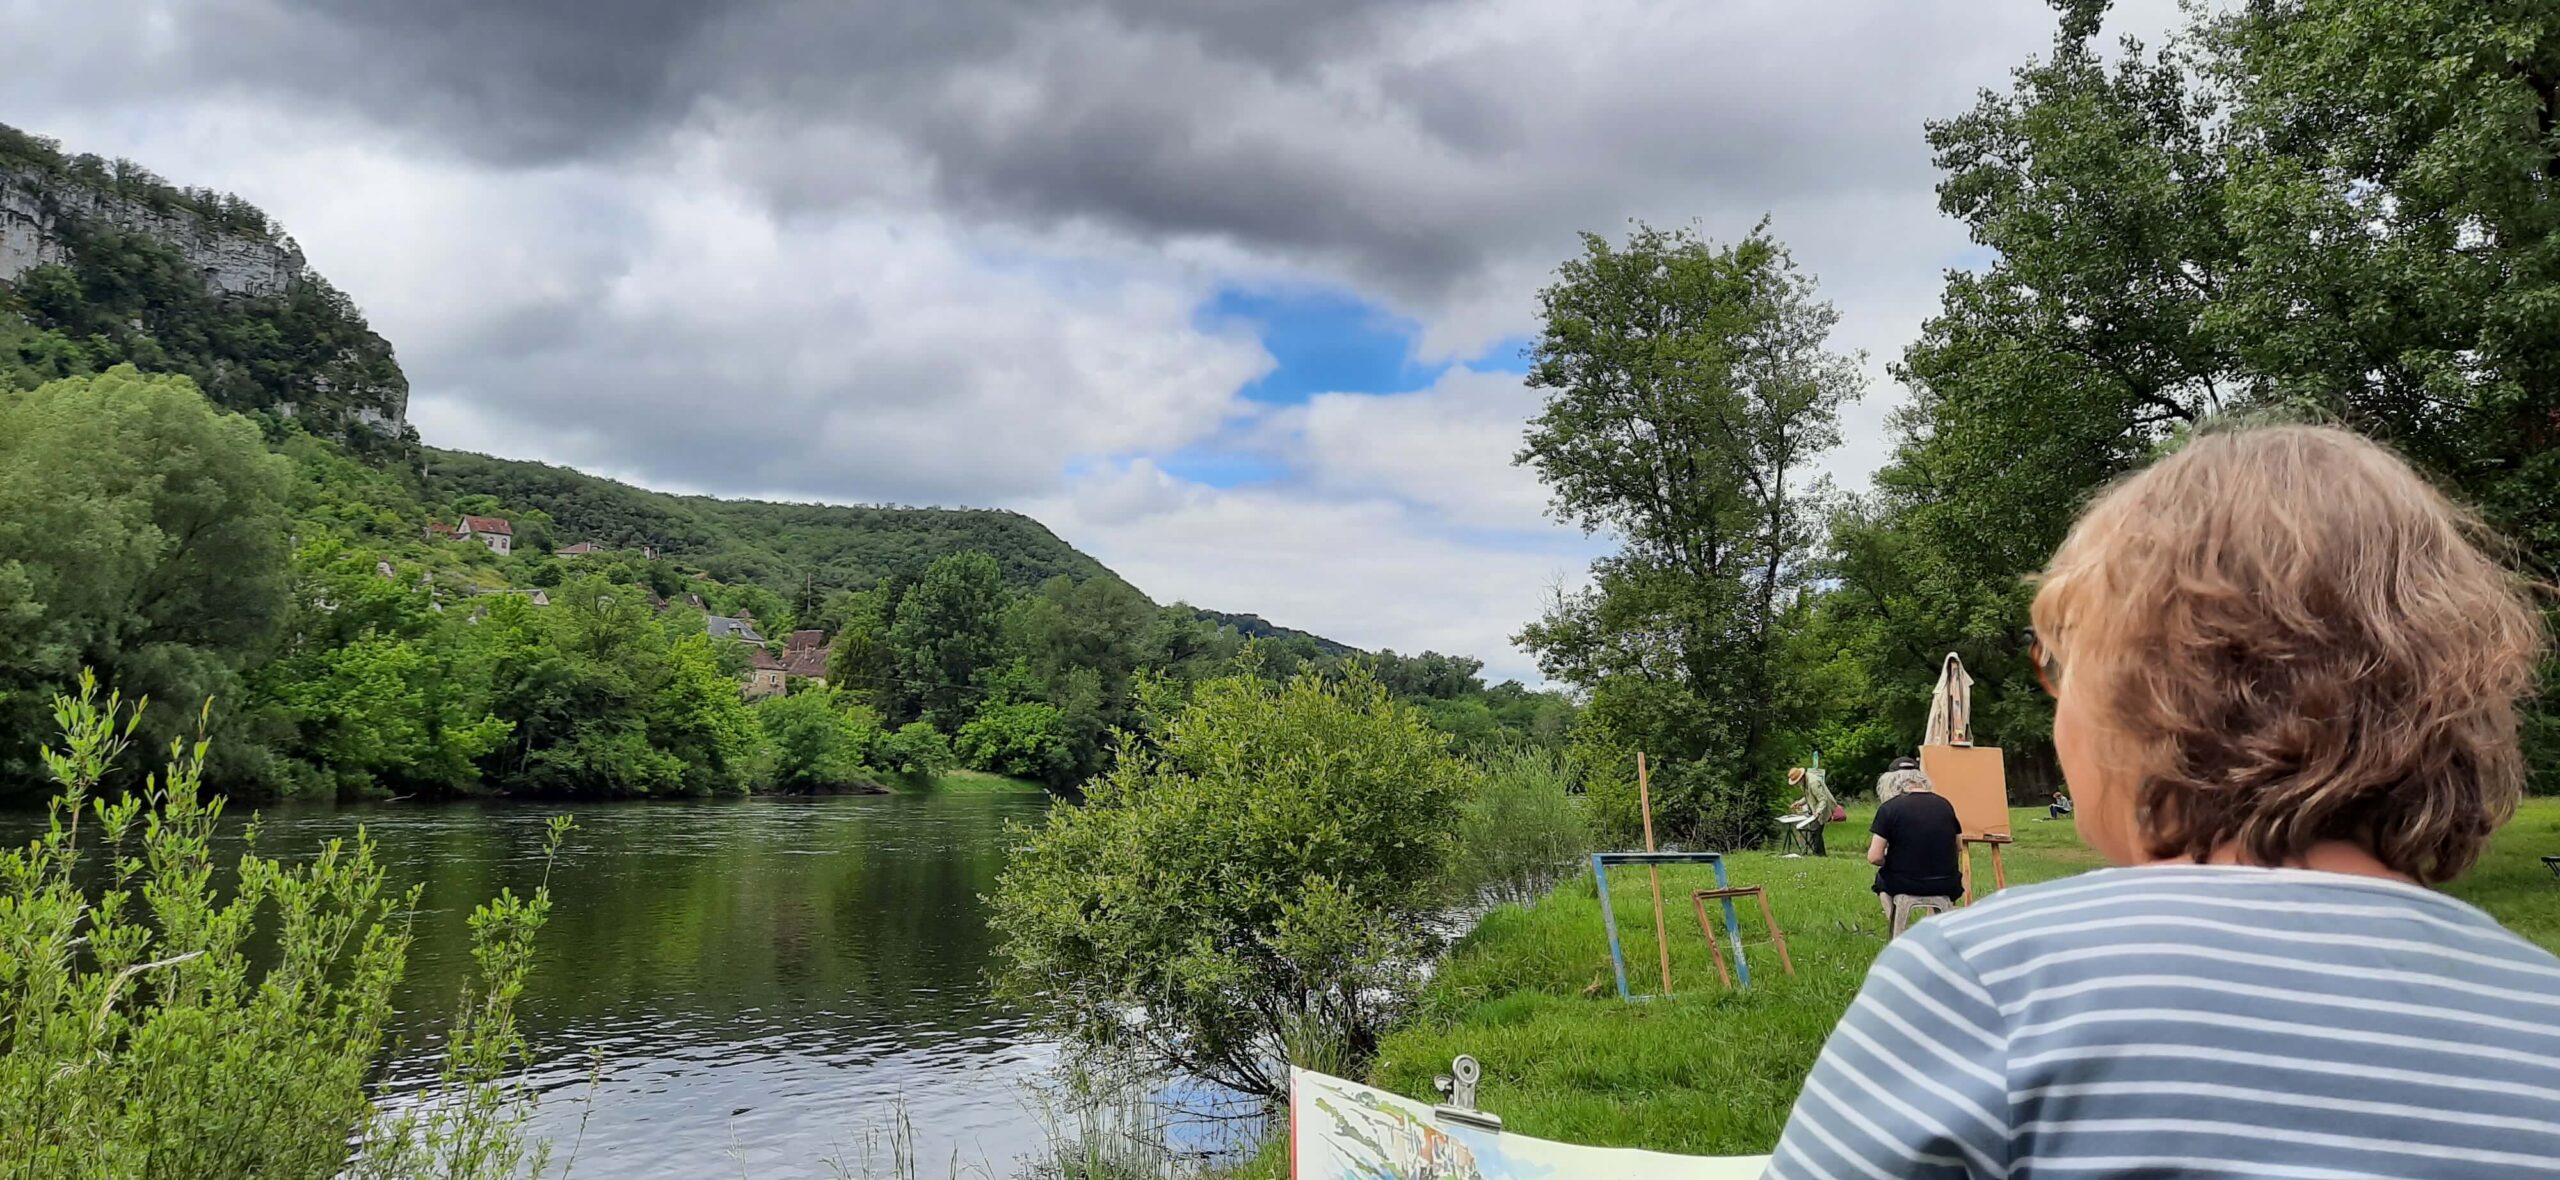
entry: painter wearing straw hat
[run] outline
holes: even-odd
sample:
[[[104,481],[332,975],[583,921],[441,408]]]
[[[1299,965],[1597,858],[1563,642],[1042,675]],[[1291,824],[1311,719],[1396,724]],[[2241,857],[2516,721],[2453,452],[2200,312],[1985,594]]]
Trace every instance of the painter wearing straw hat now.
[[[2052,735],[2082,838],[2116,868],[2019,888],[1917,926],[1883,950],[1811,1072],[1767,1174],[1776,1177],[2549,1177],[2560,1154],[2560,961],[2433,887],[2465,873],[2516,806],[2524,776],[2517,704],[2545,647],[2540,621],[2520,582],[2482,550],[2477,525],[2384,448],[2339,429],[2284,426],[2200,433],[2182,449],[2095,499],[2051,560],[2033,602],[2033,664],[2056,703]]]

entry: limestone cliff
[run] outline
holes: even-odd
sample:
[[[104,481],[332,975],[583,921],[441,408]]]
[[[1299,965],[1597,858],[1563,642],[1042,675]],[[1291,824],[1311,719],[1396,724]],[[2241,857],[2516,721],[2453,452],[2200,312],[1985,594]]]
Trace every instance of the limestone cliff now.
[[[38,377],[121,362],[190,375],[217,402],[233,409],[274,414],[371,451],[413,451],[416,437],[405,421],[408,386],[387,342],[371,331],[350,301],[309,268],[299,248],[261,212],[234,196],[172,186],[135,164],[61,152],[52,142],[0,125],[0,378],[17,351],[20,370]]]

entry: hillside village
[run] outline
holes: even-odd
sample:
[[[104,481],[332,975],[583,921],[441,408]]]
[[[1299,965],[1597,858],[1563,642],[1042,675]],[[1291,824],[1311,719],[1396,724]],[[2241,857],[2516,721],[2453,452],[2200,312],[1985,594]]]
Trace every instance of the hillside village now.
[[[801,687],[824,688],[833,647],[825,630],[804,628],[792,630],[776,652],[773,643],[759,629],[753,610],[741,606],[734,615],[714,613],[700,594],[688,592],[678,601],[652,593],[651,605],[659,615],[680,607],[704,612],[705,634],[744,653],[745,669],[741,676],[741,694],[751,700],[787,694]],[[499,558],[516,554],[514,528],[506,517],[464,513],[454,525],[431,519],[422,530],[427,541],[478,544]],[[550,551],[551,558],[569,562],[616,553],[590,541],[582,541]],[[546,588],[473,588],[468,594],[514,594],[538,608],[552,605]],[[660,559],[658,548],[644,545],[627,553],[645,562]],[[397,578],[397,570],[387,561],[377,562],[377,572],[385,579]],[[433,572],[421,572],[422,584],[433,586]],[[431,609],[443,610],[440,599]]]

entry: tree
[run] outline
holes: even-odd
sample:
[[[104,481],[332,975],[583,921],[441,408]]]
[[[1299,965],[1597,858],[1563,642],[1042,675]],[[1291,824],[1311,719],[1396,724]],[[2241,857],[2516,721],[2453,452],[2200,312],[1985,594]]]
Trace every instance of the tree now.
[[[46,704],[88,666],[121,691],[168,700],[240,699],[243,669],[255,659],[285,616],[285,464],[271,456],[248,421],[216,411],[188,380],[119,366],[96,376],[55,381],[23,393],[0,392],[0,733],[43,733]],[[224,714],[218,715],[225,746],[207,772],[222,781],[251,772],[265,753]],[[174,710],[145,721],[144,740],[161,744],[179,733]],[[27,782],[26,745],[9,743],[0,777]]]
[[[950,739],[928,722],[916,721],[907,724],[888,734],[878,746],[878,758],[890,769],[914,781],[928,781],[952,767],[954,760]]]
[[[993,925],[1003,937],[1002,992],[1042,1015],[1060,1035],[1087,1047],[1136,1049],[1160,1064],[1266,1099],[1284,1095],[1290,1060],[1356,1073],[1415,990],[1460,801],[1475,788],[1476,771],[1447,754],[1446,741],[1412,708],[1393,701],[1365,671],[1337,680],[1304,674],[1276,687],[1250,671],[1207,682],[1087,788],[1086,806],[1057,809],[1008,865],[993,898]]]
[[[1854,361],[1825,349],[1836,317],[1763,226],[1735,246],[1717,247],[1693,233],[1638,225],[1622,248],[1594,234],[1541,297],[1546,325],[1534,351],[1529,384],[1552,391],[1518,458],[1548,482],[1555,516],[1622,541],[1620,551],[1594,563],[1592,589],[1564,595],[1520,636],[1552,677],[1590,690],[1594,733],[1665,760],[1664,814],[1675,837],[1737,842],[1758,839],[1777,762],[1778,614],[1808,579],[1807,557],[1825,490],[1810,461],[1837,440],[1837,409],[1860,388]]]
[[[1073,768],[1073,756],[1063,732],[1062,716],[1056,707],[1043,702],[1016,702],[984,706],[954,737],[953,748],[957,759],[976,769],[1021,778],[1029,778],[1060,785],[1059,778]]]
[[[2103,3],[2069,3],[2052,57],[2019,70],[2011,89],[1928,131],[1942,169],[1941,202],[1994,257],[1980,272],[1950,274],[1941,309],[1902,361],[1916,400],[1896,424],[1902,440],[1872,499],[1836,525],[1832,555],[1841,587],[1822,612],[1872,638],[1865,676],[1886,708],[1906,716],[1949,649],[1977,672],[1977,733],[2049,766],[2049,721],[2016,638],[2026,621],[2024,577],[2040,567],[2088,496],[2215,413],[2275,411],[2341,422],[2393,445],[2486,514],[2545,578],[2560,567],[2560,509],[2547,493],[2560,473],[2560,179],[2560,14],[2546,5],[2278,0],[2201,14],[2163,53],[2129,43],[2109,62],[2089,46]],[[2553,742],[2548,703],[2533,730]]]
[[[900,599],[888,636],[902,702],[913,701],[914,713],[890,712],[892,719],[924,719],[947,733],[957,730],[978,703],[978,674],[1003,660],[1005,596],[1000,567],[986,553],[966,552],[938,559]]]
[[[868,782],[875,776],[869,765],[881,737],[874,714],[830,688],[813,688],[764,700],[753,708],[770,758],[768,781],[785,790],[824,790]]]

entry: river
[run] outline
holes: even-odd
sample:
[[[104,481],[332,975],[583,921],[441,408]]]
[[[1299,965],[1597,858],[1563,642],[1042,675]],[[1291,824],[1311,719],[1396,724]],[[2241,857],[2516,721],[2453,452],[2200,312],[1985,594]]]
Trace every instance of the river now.
[[[374,838],[392,882],[425,884],[386,1087],[397,1094],[433,1074],[432,1032],[444,1026],[470,965],[465,915],[503,885],[527,892],[539,881],[545,817],[571,813],[579,823],[551,875],[555,907],[521,1011],[542,1096],[535,1128],[575,1155],[573,1175],[639,1180],[836,1175],[831,1158],[859,1178],[867,1142],[877,1174],[886,1175],[891,1134],[904,1110],[921,1174],[1010,1175],[1010,1162],[1046,1141],[1031,1091],[1056,1055],[987,990],[993,946],[980,896],[992,890],[1008,848],[1006,821],[1038,819],[1047,803],[1037,795],[957,794],[602,803],[267,808],[259,845],[272,855],[298,855],[362,825]]]

